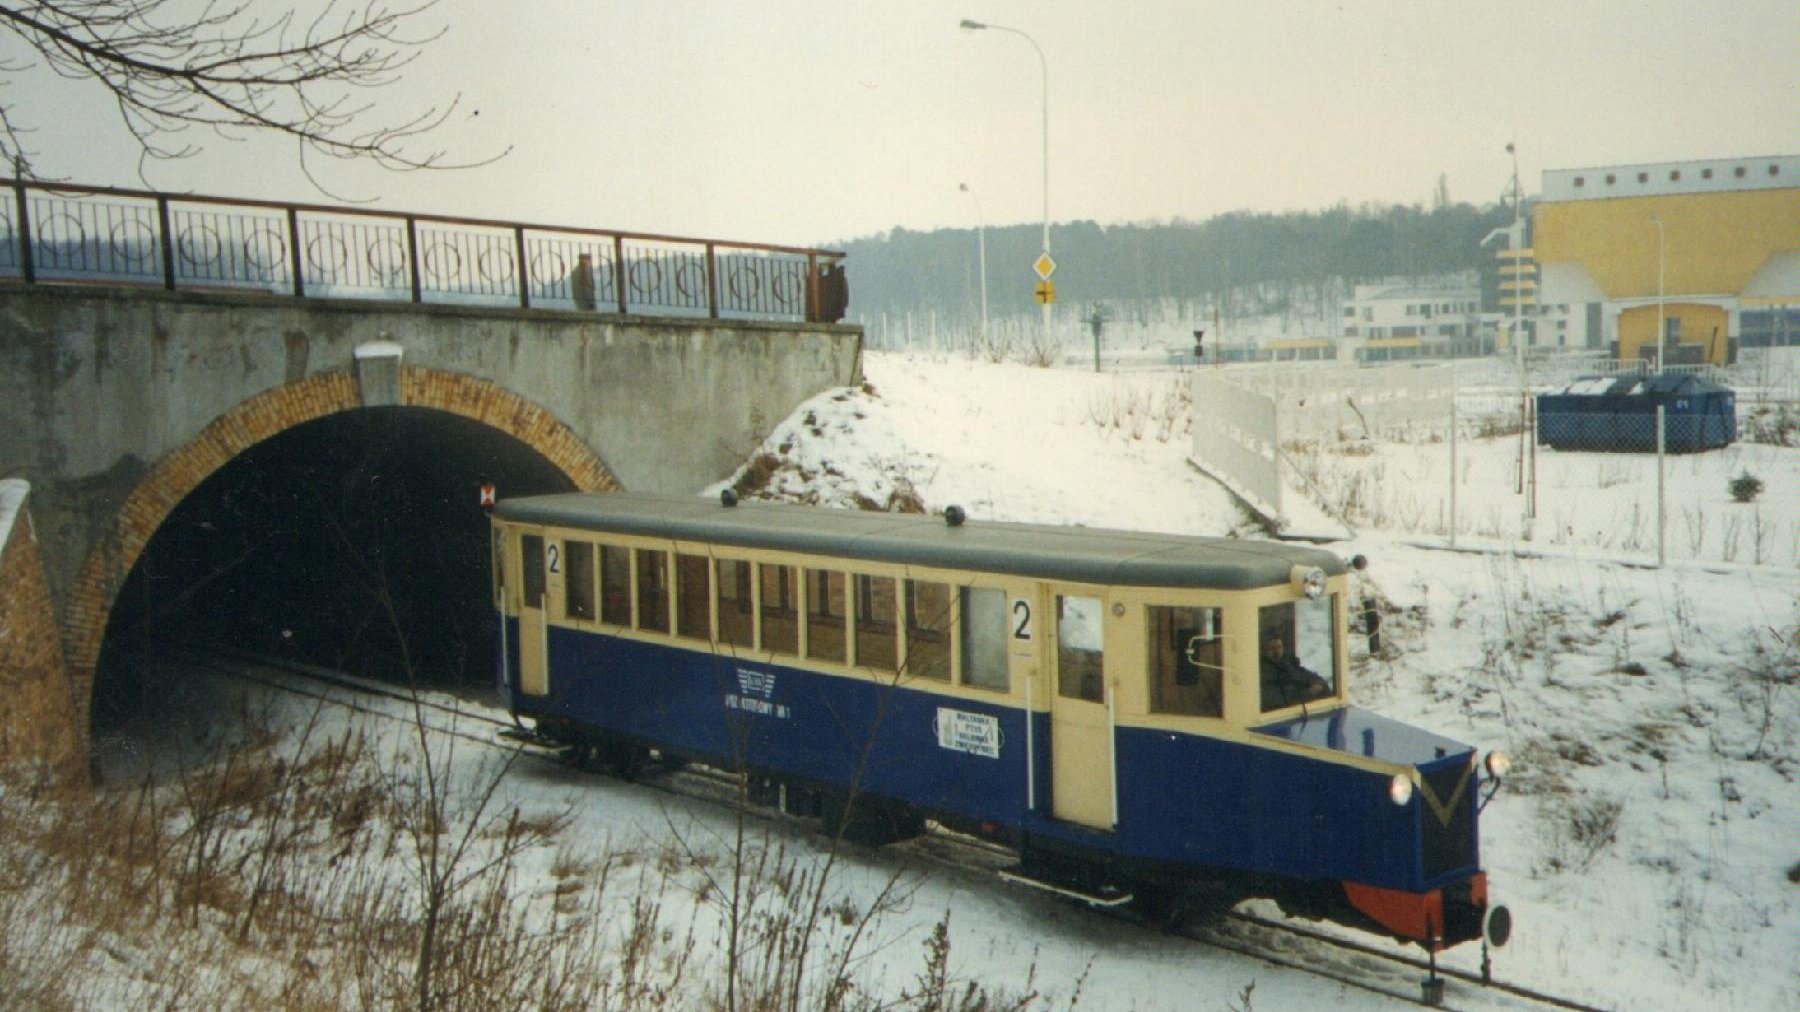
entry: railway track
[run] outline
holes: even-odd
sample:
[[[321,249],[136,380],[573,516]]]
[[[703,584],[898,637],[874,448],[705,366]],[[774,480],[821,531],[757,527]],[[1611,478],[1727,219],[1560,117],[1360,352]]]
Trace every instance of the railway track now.
[[[1459,986],[1435,1006],[1450,1009],[1557,1009],[1566,1012],[1609,1012],[1603,1008],[1454,967],[1433,967],[1425,960],[1302,925],[1234,910],[1214,919],[1174,930],[1183,939],[1412,1004],[1421,1004],[1420,974],[1432,973]],[[229,678],[350,708],[354,711],[385,719],[422,720],[430,730],[485,746],[524,751],[563,765],[569,761],[559,750],[532,743],[513,720],[471,708],[422,698],[394,685],[283,659],[182,647],[181,659]],[[990,879],[1017,855],[1000,846],[927,824],[932,828],[923,838],[894,845],[916,858],[977,878]],[[643,787],[694,800],[731,804],[740,797],[739,777],[707,767],[697,766],[637,780]],[[751,805],[746,811],[765,822],[810,827],[812,821]],[[357,699],[370,696],[405,704],[412,712],[404,717]],[[1157,930],[1128,909],[1094,909],[1098,913]],[[314,685],[294,685],[295,675]]]

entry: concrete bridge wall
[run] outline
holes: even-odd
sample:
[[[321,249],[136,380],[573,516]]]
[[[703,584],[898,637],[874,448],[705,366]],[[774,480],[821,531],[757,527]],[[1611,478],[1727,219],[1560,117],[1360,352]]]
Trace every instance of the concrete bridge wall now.
[[[859,382],[861,329],[853,326],[610,316],[595,313],[283,299],[251,295],[9,285],[0,288],[0,476],[31,483],[30,512],[48,593],[61,620],[63,655],[82,719],[111,599],[162,519],[208,475],[247,448],[296,424],[359,407],[398,404],[436,409],[472,418],[514,436],[562,470],[576,487],[691,491],[729,475],[767,431],[804,400],[825,389]],[[12,588],[0,587],[0,623],[4,623]]]

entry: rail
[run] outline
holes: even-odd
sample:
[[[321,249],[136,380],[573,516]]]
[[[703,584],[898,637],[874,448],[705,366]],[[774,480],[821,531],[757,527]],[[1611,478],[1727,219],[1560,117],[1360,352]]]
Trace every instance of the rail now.
[[[357,208],[0,179],[14,199],[0,202],[0,275],[30,283],[87,283],[158,286],[168,290],[239,291],[304,298],[367,299],[432,304],[509,306],[696,318],[831,322],[841,318],[847,297],[841,251]]]

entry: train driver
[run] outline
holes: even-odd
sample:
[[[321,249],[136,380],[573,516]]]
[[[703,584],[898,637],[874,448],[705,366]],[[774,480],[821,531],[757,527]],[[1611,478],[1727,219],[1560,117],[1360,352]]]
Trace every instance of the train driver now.
[[[1261,664],[1261,687],[1262,707],[1264,711],[1328,697],[1333,693],[1329,683],[1318,674],[1306,668],[1287,652],[1284,640],[1279,633],[1272,633],[1266,639],[1263,647]]]

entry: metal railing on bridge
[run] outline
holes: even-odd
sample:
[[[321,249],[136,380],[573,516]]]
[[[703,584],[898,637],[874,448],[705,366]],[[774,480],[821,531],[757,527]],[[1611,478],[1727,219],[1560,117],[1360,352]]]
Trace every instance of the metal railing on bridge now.
[[[14,199],[0,202],[0,275],[34,283],[92,283],[159,286],[169,290],[262,292],[304,298],[340,298],[597,311],[622,314],[834,323],[848,301],[840,251],[365,209],[0,179]]]

